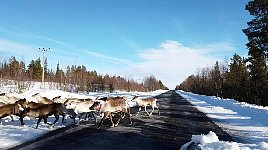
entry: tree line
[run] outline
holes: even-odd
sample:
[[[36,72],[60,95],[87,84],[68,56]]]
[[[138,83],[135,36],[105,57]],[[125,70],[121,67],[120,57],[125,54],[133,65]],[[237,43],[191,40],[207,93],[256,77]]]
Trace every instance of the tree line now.
[[[242,30],[244,34],[248,37],[248,42],[246,45],[248,49],[248,58],[243,58],[237,54],[234,54],[230,61],[229,65],[227,62],[220,64],[218,62],[212,67],[203,68],[198,70],[196,75],[192,75],[175,88],[180,89],[187,91],[193,92],[199,94],[212,95],[219,96],[225,98],[233,98],[240,101],[257,104],[259,105],[268,106],[268,68],[267,64],[268,52],[268,0],[254,0],[249,2],[245,7],[253,17],[253,20],[247,22],[248,28]]]
[[[90,72],[84,65],[75,65],[67,66],[66,71],[60,68],[60,63],[57,64],[56,70],[50,69],[47,66],[47,59],[44,64],[45,73],[44,80],[50,89],[61,89],[61,90],[74,92],[85,91],[89,92],[96,91],[107,91],[111,92],[116,90],[127,91],[152,91],[160,89],[167,89],[163,84],[161,80],[158,80],[152,75],[144,78],[142,83],[134,80],[134,79],[113,75],[115,76],[98,74],[95,70]],[[41,81],[42,77],[42,69],[43,71],[41,60],[40,58],[31,61],[27,67],[24,61],[18,61],[14,55],[10,59],[3,62],[1,62],[0,71],[0,76],[2,83],[5,81],[15,81],[16,86],[20,89],[25,89],[33,86],[32,82]]]

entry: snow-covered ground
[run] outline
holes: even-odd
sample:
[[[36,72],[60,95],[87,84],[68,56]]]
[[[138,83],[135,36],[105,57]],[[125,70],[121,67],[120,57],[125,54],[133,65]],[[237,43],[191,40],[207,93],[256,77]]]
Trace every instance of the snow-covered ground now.
[[[12,122],[10,117],[6,117],[2,119],[2,124],[0,127],[0,149],[7,149],[36,138],[46,133],[56,129],[64,127],[72,123],[72,119],[68,118],[67,117],[66,124],[61,124],[61,117],[57,123],[56,123],[54,128],[49,128],[49,125],[43,123],[43,119],[36,130],[35,128],[37,119],[31,119],[25,116],[24,121],[25,125],[23,126],[20,125],[19,117],[14,117],[14,122]],[[152,92],[144,93],[146,92],[125,92],[103,93],[99,93],[95,92],[89,93],[71,93],[58,90],[44,90],[36,88],[29,90],[19,94],[13,93],[8,93],[8,96],[13,96],[21,98],[25,98],[30,101],[37,101],[31,96],[36,93],[40,93],[41,95],[51,99],[56,96],[60,96],[63,98],[90,98],[94,99],[98,96],[126,96],[128,99],[131,106],[135,106],[135,101],[134,103],[130,101],[134,95],[138,95],[141,97],[145,97],[156,96],[167,91],[160,90]],[[56,119],[52,116],[48,118],[48,122],[52,123]],[[3,92],[9,92],[10,90],[6,87],[1,89],[0,93]]]
[[[232,136],[237,142],[229,142],[219,141],[217,136],[213,131],[205,135],[193,135],[191,141],[202,143],[199,145],[203,149],[235,149],[255,149],[268,150],[268,107],[264,107],[250,104],[242,102],[238,102],[232,99],[222,99],[218,97],[213,96],[209,96],[199,95],[187,92],[181,91],[176,91],[181,95],[203,112],[209,117],[224,130]]]

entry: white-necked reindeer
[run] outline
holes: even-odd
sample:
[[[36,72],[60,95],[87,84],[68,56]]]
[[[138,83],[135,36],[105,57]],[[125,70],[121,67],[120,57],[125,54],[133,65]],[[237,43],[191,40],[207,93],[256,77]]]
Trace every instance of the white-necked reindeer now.
[[[99,129],[103,123],[105,119],[110,118],[111,124],[112,124],[111,127],[119,126],[118,125],[122,118],[123,119],[125,115],[127,115],[129,120],[129,124],[132,124],[130,110],[130,108],[127,102],[125,97],[112,97],[108,98],[104,99],[106,100],[97,101],[89,108],[92,110],[96,110],[98,113],[103,114],[104,112],[104,115],[101,120],[98,126]],[[119,114],[120,116],[118,119],[116,124],[114,124],[113,119],[113,114]]]
[[[144,107],[145,111],[149,116],[152,115],[152,114],[154,110],[155,107],[158,111],[159,116],[160,114],[160,112],[158,106],[156,104],[157,99],[155,98],[145,98],[141,99],[137,97],[139,96],[134,96],[132,100],[130,101],[136,102],[136,103],[139,107],[139,109],[136,115],[137,116],[141,110],[142,107]],[[150,114],[146,109],[147,106],[151,106],[152,108],[152,110]]]
[[[78,115],[79,113],[79,120],[77,124],[79,124],[83,119],[81,118],[86,118],[86,117],[88,113],[94,118],[96,124],[97,120],[94,114],[95,110],[90,110],[90,107],[93,105],[94,101],[90,99],[68,99],[64,102],[63,106],[64,105],[66,109],[71,109]]]

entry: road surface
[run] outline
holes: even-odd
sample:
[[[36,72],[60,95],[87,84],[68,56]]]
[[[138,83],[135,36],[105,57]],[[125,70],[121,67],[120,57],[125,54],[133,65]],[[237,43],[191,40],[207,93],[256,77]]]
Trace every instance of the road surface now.
[[[143,111],[138,116],[134,116],[137,111],[137,108],[130,109],[133,115],[132,119],[133,125],[128,125],[127,116],[118,127],[111,128],[109,121],[104,122],[103,126],[98,130],[91,121],[78,126],[62,128],[47,134],[44,136],[37,139],[12,148],[13,149],[30,150],[28,149],[43,150],[52,149],[59,150],[77,149],[108,150],[112,149],[123,150],[150,150],[148,149],[157,150],[179,149],[184,144],[190,141],[192,135],[206,134],[210,131],[216,132],[220,140],[233,141],[232,137],[230,136],[215,124],[204,114],[199,111],[181,96],[174,91],[169,91],[155,97],[159,100],[157,103],[160,109],[161,114],[158,115],[157,111],[150,117]]]

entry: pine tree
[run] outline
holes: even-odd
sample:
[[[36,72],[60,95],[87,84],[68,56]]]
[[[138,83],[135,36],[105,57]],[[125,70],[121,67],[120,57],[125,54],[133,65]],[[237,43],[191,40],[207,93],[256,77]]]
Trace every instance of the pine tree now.
[[[42,78],[42,69],[41,60],[39,57],[34,63],[33,74],[33,78],[40,81]]]
[[[29,77],[31,81],[33,78],[34,62],[34,60],[31,60],[30,65],[29,63],[28,68],[26,72],[28,76],[28,79]]]
[[[248,28],[243,30],[244,34],[245,33],[249,40],[249,42],[250,43],[250,41],[254,41],[254,42],[258,48],[262,50],[266,55],[267,57],[268,51],[268,0],[253,0],[255,1],[251,1],[246,5],[245,9],[249,11],[250,13],[250,15],[254,16],[254,19],[251,21],[247,23],[249,27]],[[249,48],[250,44],[248,46]]]
[[[55,73],[56,82],[60,83],[61,79],[61,71],[59,65],[59,63],[57,63],[56,74]]]
[[[221,91],[222,87],[221,74],[219,64],[217,60],[216,63],[214,66],[213,71],[212,69],[211,74],[212,80],[211,78],[213,86],[211,87],[214,89],[212,95],[220,96],[222,92]]]
[[[265,103],[264,101],[266,97],[267,99],[267,68],[265,58],[265,56],[262,50],[252,41],[250,41],[249,46],[249,56],[247,60],[249,63],[248,67],[250,71],[250,80],[252,97],[254,97],[255,103],[259,104],[263,104]]]
[[[254,16],[253,20],[247,23],[249,27],[248,28],[243,30],[243,31],[246,35],[247,36],[249,41],[246,45],[247,45],[249,51],[248,54],[249,55],[248,59],[247,59],[249,63],[248,67],[250,71],[250,84],[251,90],[250,92],[255,101],[256,102],[254,103],[267,105],[268,103],[264,99],[268,100],[267,92],[268,88],[267,81],[267,69],[266,62],[268,54],[268,0],[253,0],[255,1],[251,1],[246,5],[245,9],[249,11],[250,15]]]
[[[249,89],[249,76],[246,65],[244,61],[239,55],[235,54],[234,53],[233,58],[231,58],[230,68],[229,77],[229,84],[228,84],[230,89],[229,91],[233,97],[234,98],[241,101],[243,100],[249,102],[250,99],[249,94],[248,87]]]
[[[10,58],[10,62],[9,63],[10,67],[10,71],[11,79],[17,79],[18,77],[19,63],[14,56]]]

